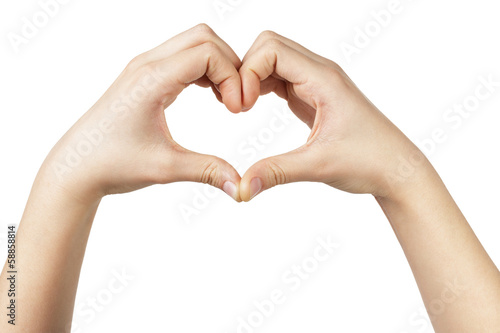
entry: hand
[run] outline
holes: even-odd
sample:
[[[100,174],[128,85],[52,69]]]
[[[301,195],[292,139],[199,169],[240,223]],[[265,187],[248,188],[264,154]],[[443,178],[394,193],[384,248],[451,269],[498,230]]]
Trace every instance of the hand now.
[[[252,107],[260,95],[273,92],[287,101],[291,111],[311,128],[311,133],[305,145],[291,152],[261,160],[248,169],[240,182],[240,195],[242,200],[248,201],[262,191],[281,184],[303,181],[321,182],[342,190],[354,193],[370,193],[376,196],[392,196],[398,187],[387,181],[387,175],[393,172],[397,174],[400,163],[400,156],[409,156],[419,151],[404,134],[395,126],[367,99],[337,64],[310,51],[292,41],[273,32],[264,32],[257,39],[244,58],[239,72],[242,80],[243,108],[248,109]]]
[[[169,40],[163,44],[133,59],[100,100],[67,132],[50,153],[42,168],[45,177],[49,177],[64,190],[84,201],[100,199],[104,195],[133,191],[154,184],[162,184],[180,181],[190,181],[207,183],[222,189],[239,202],[238,185],[241,177],[232,166],[220,158],[194,153],[178,145],[170,135],[163,112],[189,84],[194,83],[203,87],[212,87],[217,97],[232,112],[241,112],[241,85],[238,70],[242,62],[231,48],[224,42],[207,26],[201,24]]]

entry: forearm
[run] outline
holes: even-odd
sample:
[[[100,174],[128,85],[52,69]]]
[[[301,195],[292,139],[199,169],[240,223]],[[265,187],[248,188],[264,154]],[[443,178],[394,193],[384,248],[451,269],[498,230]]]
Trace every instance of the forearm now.
[[[391,224],[408,260],[436,332],[500,332],[500,273],[482,246],[438,175],[427,160],[413,175],[404,182],[404,191],[392,198],[376,198]]]
[[[83,202],[53,182],[51,177],[42,169],[38,175],[34,184],[16,236],[17,261],[16,266],[17,273],[16,290],[17,319],[15,327],[7,323],[5,314],[0,324],[0,332],[12,332],[16,331],[44,333],[53,332],[69,332],[80,271],[91,226],[100,200],[92,202]],[[7,297],[8,282],[7,265],[4,266],[0,282],[2,308],[6,307],[9,301]]]
[[[18,291],[19,319],[16,324],[17,331],[41,333],[69,332],[79,275],[92,222],[101,198],[105,195],[131,192],[151,185],[187,181],[208,183],[225,191],[236,201],[240,201],[238,185],[241,177],[229,163],[218,157],[196,153],[182,147],[174,141],[168,129],[164,109],[173,102],[181,91],[192,83],[213,88],[218,98],[233,112],[241,112],[241,81],[237,70],[241,65],[241,61],[234,51],[207,26],[202,24],[179,35],[133,59],[114,83],[89,111],[77,121],[52,150],[37,177],[17,234],[18,252]],[[4,268],[0,283],[0,307],[7,306],[7,274]],[[6,320],[0,320],[0,333],[14,331]]]

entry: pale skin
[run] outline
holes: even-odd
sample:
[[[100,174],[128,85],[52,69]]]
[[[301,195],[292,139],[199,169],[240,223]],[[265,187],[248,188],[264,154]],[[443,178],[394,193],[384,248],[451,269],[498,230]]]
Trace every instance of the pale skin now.
[[[384,211],[407,257],[436,332],[500,332],[500,273],[485,251],[434,169],[413,143],[364,96],[338,65],[273,32],[263,32],[241,61],[231,48],[206,25],[199,25],[171,39],[158,47],[135,58],[96,104],[68,131],[47,156],[37,176],[17,233],[18,251],[23,259],[16,268],[24,274],[18,285],[20,292],[16,302],[23,305],[22,318],[13,327],[4,319],[0,321],[0,332],[69,332],[80,271],[92,223],[101,199],[106,195],[133,191],[150,185],[186,181],[203,182],[220,188],[237,201],[248,201],[263,191],[282,184],[303,181],[321,182],[347,192],[372,194]],[[311,128],[311,135],[303,146],[292,152],[262,160],[254,165],[241,177],[232,166],[222,159],[189,151],[177,145],[169,133],[163,112],[190,83],[212,88],[217,98],[233,113],[250,110],[260,95],[272,92],[287,101],[292,111]],[[76,149],[88,135],[98,144],[76,164],[75,159],[68,161],[68,148]],[[7,265],[0,278],[0,304],[7,304]],[[402,173],[401,162],[406,161],[413,165],[412,172]]]

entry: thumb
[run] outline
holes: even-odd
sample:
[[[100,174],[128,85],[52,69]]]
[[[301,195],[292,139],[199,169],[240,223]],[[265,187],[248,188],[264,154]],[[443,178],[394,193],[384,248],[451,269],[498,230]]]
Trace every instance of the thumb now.
[[[183,148],[176,156],[176,181],[190,181],[208,184],[218,188],[222,190],[236,201],[240,202],[239,189],[239,185],[241,178],[237,171],[226,161],[215,156],[196,153]]]
[[[251,166],[246,172],[240,182],[240,198],[244,201],[249,201],[263,191],[278,185],[296,182],[314,180],[313,173],[317,172],[318,163],[311,149],[304,146],[287,153],[267,158],[260,161]]]

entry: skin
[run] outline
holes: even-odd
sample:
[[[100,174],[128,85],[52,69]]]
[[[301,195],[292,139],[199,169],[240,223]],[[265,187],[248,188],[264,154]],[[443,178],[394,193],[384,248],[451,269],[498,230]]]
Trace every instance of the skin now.
[[[37,175],[16,236],[18,258],[22,258],[16,266],[21,275],[17,282],[18,296],[16,301],[22,314],[15,327],[8,325],[6,320],[0,320],[0,332],[62,333],[69,332],[80,271],[89,234],[98,205],[105,195],[129,192],[154,184],[164,184],[179,181],[204,182],[222,189],[227,181],[238,185],[241,177],[232,166],[220,158],[194,153],[178,145],[170,136],[163,112],[190,83],[213,88],[220,99],[233,112],[241,111],[241,84],[238,72],[241,62],[232,49],[205,25],[200,25],[173,38],[152,50],[133,59],[100,99],[60,140],[50,152]],[[79,164],[67,162],[69,148],[77,151],[83,140],[90,141],[87,134],[101,131],[102,140],[96,135],[92,140],[101,144],[94,145],[92,153],[82,158]],[[0,304],[8,304],[7,266],[4,267],[0,280]],[[238,189],[235,184],[230,196],[239,201]]]
[[[322,182],[338,189],[353,193],[370,193],[377,200],[392,226],[409,262],[433,325],[436,332],[500,332],[500,273],[484,249],[433,167],[413,143],[366,98],[338,65],[273,32],[263,32],[243,59],[243,64],[239,71],[241,76],[244,108],[250,108],[260,95],[273,92],[288,101],[289,108],[311,128],[311,134],[303,146],[291,152],[259,161],[246,172],[240,183],[240,196],[246,202],[262,191],[281,184],[302,181]]]
[[[248,201],[263,191],[282,184],[301,181],[321,182],[348,192],[373,194],[388,218],[408,259],[436,332],[500,332],[500,273],[483,248],[432,166],[411,141],[364,96],[338,65],[273,32],[262,33],[241,62],[234,52],[207,25],[198,25],[134,59],[97,103],[69,130],[48,155],[37,176],[17,233],[18,251],[23,259],[16,268],[24,274],[18,282],[19,295],[16,301],[23,306],[22,320],[14,327],[0,320],[0,332],[69,332],[80,270],[92,223],[101,199],[106,195],[133,191],[150,185],[184,181],[204,182],[222,189],[237,201]],[[289,153],[262,160],[251,167],[242,178],[225,160],[185,150],[171,138],[163,112],[190,83],[212,88],[217,98],[232,112],[248,111],[261,95],[272,92],[287,100],[292,111],[311,128],[311,135],[303,146]],[[95,142],[91,152],[76,164],[74,155],[68,160],[68,148],[82,149],[82,139]],[[0,304],[7,304],[7,269],[5,265],[0,280]]]

